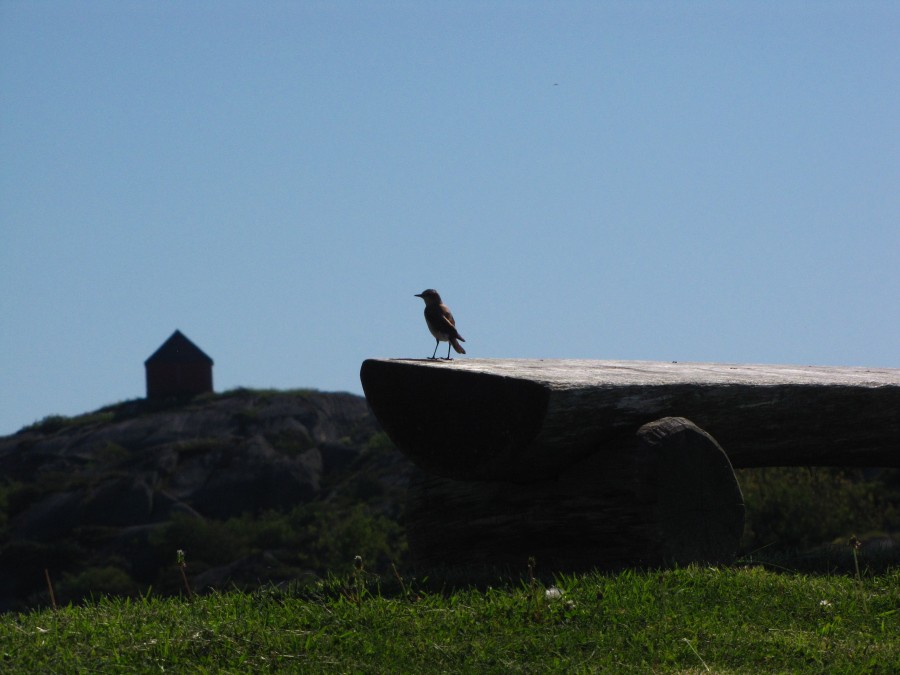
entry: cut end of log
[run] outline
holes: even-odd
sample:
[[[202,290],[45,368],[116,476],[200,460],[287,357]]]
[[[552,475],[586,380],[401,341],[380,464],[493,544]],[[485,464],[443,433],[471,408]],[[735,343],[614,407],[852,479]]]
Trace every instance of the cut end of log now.
[[[456,369],[454,362],[429,362],[435,367],[423,367],[423,362],[367,360],[362,364],[360,376],[366,397],[375,416],[396,446],[422,468],[448,478],[509,475],[519,450],[529,445],[540,429],[546,412],[548,392],[539,385],[526,380],[503,377],[488,373],[463,372]]]

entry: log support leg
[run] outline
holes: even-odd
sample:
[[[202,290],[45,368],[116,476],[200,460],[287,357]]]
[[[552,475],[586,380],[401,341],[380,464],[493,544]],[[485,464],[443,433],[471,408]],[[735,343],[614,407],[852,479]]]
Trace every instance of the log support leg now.
[[[668,417],[642,426],[633,437],[597,450],[591,457],[538,482],[458,481],[425,474],[414,480],[409,490],[408,539],[414,562],[421,568],[504,568],[521,571],[532,556],[543,570],[563,571],[728,562],[736,555],[744,524],[744,503],[729,460],[714,438],[684,418]]]

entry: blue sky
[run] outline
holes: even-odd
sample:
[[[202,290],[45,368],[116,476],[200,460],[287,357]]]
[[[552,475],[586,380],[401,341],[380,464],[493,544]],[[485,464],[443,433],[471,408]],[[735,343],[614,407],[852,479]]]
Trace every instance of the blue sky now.
[[[367,357],[425,357],[434,349],[416,293],[434,286],[453,309],[470,357],[634,359],[900,367],[900,3],[886,2],[37,2],[0,1],[0,435],[52,414],[73,415],[144,394],[143,361],[178,327],[213,358],[216,390],[240,386],[359,391],[359,365]]]

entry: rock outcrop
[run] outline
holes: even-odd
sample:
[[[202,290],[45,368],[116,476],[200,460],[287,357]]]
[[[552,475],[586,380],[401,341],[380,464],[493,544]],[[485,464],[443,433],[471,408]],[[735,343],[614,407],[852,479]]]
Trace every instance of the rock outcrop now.
[[[35,590],[45,567],[76,568],[78,560],[64,560],[69,543],[79,549],[67,558],[89,555],[96,560],[105,550],[130,572],[141,567],[149,536],[179,515],[220,521],[241,516],[251,517],[270,511],[286,512],[298,505],[327,499],[340,488],[341,478],[366,454],[368,445],[379,429],[364,399],[347,393],[234,391],[222,395],[204,396],[187,403],[163,405],[142,400],[124,403],[73,419],[51,418],[0,440],[0,500],[5,502],[0,521],[0,607]],[[396,462],[380,474],[388,481],[404,483],[410,464],[393,451]]]

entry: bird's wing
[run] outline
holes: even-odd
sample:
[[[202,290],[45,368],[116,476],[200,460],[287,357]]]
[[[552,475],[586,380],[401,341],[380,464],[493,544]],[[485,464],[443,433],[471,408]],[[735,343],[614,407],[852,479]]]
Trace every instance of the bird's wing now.
[[[440,305],[441,315],[450,325],[455,327],[455,321],[453,316],[451,312],[447,306],[442,304]]]
[[[453,316],[449,309],[446,305],[440,305],[441,314],[441,318],[448,333],[454,337],[464,341],[462,337],[455,328],[455,321]]]

